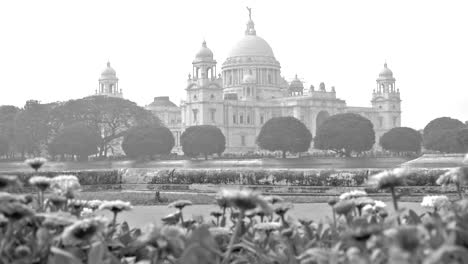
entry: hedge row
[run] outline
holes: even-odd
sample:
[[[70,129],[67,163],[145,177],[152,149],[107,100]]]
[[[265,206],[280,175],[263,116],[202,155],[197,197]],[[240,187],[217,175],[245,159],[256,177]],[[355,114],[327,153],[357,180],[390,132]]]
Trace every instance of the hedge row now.
[[[80,171],[39,171],[38,173],[32,172],[24,172],[4,173],[1,174],[10,174],[17,175],[20,180],[24,183],[25,187],[29,187],[28,183],[28,179],[33,176],[39,175],[40,176],[53,177],[59,175],[74,175],[79,178],[80,184],[85,185],[110,184],[117,184],[121,183],[122,175],[123,170],[84,170]]]
[[[225,184],[248,185],[277,185],[300,186],[327,186],[344,187],[361,186],[367,181],[368,177],[383,170],[380,169],[335,170],[331,169],[306,169],[302,170],[296,169],[251,169],[235,168],[233,169],[126,169],[103,170],[63,171],[59,172],[53,171],[48,171],[36,173],[29,172],[15,173],[28,187],[27,180],[34,175],[40,175],[50,177],[62,174],[70,174],[78,177],[82,185],[131,184]],[[435,186],[437,178],[447,169],[415,169],[409,176],[408,185],[413,186]]]
[[[180,169],[171,174],[171,170],[160,170],[151,176],[142,174],[146,183],[157,184],[229,184],[252,185],[280,185],[303,186],[340,186],[344,187],[357,186],[361,186],[367,181],[368,177],[382,171],[381,169],[341,170],[312,170],[308,169],[302,170],[284,170],[270,169],[256,170],[234,169],[210,169],[204,170],[196,169],[190,170],[184,169]],[[416,169],[408,176],[408,185],[413,186],[435,186],[437,178],[447,170],[445,169]],[[129,182],[137,175],[126,177],[132,172],[128,171],[123,176],[123,181],[127,183],[139,183],[137,182]]]

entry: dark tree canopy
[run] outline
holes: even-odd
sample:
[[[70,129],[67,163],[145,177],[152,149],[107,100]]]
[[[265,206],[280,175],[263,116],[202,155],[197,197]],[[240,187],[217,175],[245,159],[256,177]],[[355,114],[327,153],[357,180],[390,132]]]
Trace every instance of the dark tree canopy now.
[[[446,153],[460,153],[464,152],[462,145],[458,141],[457,137],[458,135],[459,129],[446,129],[444,130],[440,130],[432,132],[425,136],[423,140],[425,148]]]
[[[421,146],[422,138],[421,134],[417,131],[411,128],[407,127],[395,127],[383,134],[380,140],[380,144],[384,150],[388,150],[394,152],[412,152],[419,153],[421,150]]]
[[[122,148],[127,156],[134,159],[152,157],[155,155],[164,155],[169,154],[174,146],[174,138],[170,130],[166,127],[154,124],[150,125],[148,124],[133,127],[128,130],[124,137],[122,144]]]
[[[24,108],[15,116],[14,125],[15,145],[18,151],[24,156],[25,153],[36,155],[41,155],[42,146],[46,144],[49,134],[49,121],[50,113],[56,105],[54,104],[41,104],[37,101],[32,100],[27,102]]]
[[[291,116],[285,117],[276,117],[269,120],[263,125],[259,134],[257,137],[256,142],[259,147],[271,151],[282,151],[284,159],[286,156],[286,152],[298,153],[307,151],[309,149],[312,138],[311,132],[309,130],[301,121]]]
[[[201,154],[207,159],[207,156],[211,154],[216,154],[220,155],[224,152],[226,143],[225,138],[222,132],[218,127],[210,125],[201,125],[197,126],[192,126],[187,128],[182,134],[180,139],[181,141],[182,149],[185,155],[191,157],[195,157]]]
[[[448,117],[441,117],[433,120],[428,123],[424,129],[423,140],[423,144],[426,149],[428,149],[448,153],[456,153],[465,152],[463,147],[458,140],[458,131],[466,127],[464,123],[459,120]]]
[[[438,131],[441,130],[456,130],[465,127],[464,123],[457,119],[453,119],[449,117],[441,117],[435,119],[431,121],[425,126],[423,134],[424,137],[428,135],[432,132]]]
[[[49,144],[49,152],[52,156],[59,155],[68,155],[77,156],[79,160],[86,160],[89,156],[97,153],[98,149],[97,148],[99,144],[101,139],[100,134],[96,127],[93,127],[83,122],[79,122],[67,126],[62,129],[54,138]]]
[[[370,150],[375,142],[375,133],[371,121],[358,114],[348,113],[334,115],[325,120],[317,132],[314,142],[315,149],[332,150],[348,157],[351,155],[352,151],[359,152]]]
[[[0,156],[5,156],[9,153],[10,149],[10,142],[6,136],[0,135]]]
[[[461,148],[463,152],[468,152],[468,128],[464,128],[457,131],[457,140],[460,145]]]
[[[149,111],[139,106],[135,103],[125,99],[105,96],[91,96],[76,100],[70,100],[64,103],[53,112],[52,126],[57,132],[64,126],[77,122],[84,122],[92,126],[97,127],[101,134],[101,141],[99,145],[99,156],[107,157],[107,152],[112,148],[111,144],[117,139],[122,138],[130,127],[147,124],[160,124],[160,120]]]

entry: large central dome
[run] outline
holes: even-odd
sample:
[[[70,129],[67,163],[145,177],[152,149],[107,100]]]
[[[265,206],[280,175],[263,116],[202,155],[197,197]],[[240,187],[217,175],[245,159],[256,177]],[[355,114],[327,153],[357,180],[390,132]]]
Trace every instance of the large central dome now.
[[[233,48],[229,54],[229,57],[250,57],[257,56],[270,57],[274,57],[273,51],[269,44],[262,38],[256,35],[245,35]]]

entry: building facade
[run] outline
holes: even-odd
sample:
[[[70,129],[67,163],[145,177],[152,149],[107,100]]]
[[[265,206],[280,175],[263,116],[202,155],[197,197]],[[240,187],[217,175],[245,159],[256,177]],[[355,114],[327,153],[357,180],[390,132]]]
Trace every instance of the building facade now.
[[[255,25],[249,14],[244,37],[234,46],[225,62],[221,66],[221,73],[217,69],[217,63],[212,52],[204,41],[192,64],[193,71],[188,76],[186,88],[186,99],[178,106],[169,101],[169,97],[158,97],[146,107],[157,115],[171,130],[175,134],[176,148],[180,150],[180,135],[187,127],[195,125],[214,125],[221,129],[226,138],[226,152],[245,152],[258,150],[255,140],[263,124],[271,118],[282,116],[293,116],[303,122],[310,130],[313,137],[323,121],[331,115],[348,112],[357,113],[369,119],[373,123],[376,134],[376,143],[382,134],[394,127],[399,127],[401,123],[400,93],[395,86],[395,79],[391,70],[385,64],[376,81],[376,87],[373,92],[370,107],[353,107],[347,106],[345,101],[338,98],[334,87],[327,89],[322,82],[316,90],[314,85],[305,90],[302,81],[296,76],[289,84],[281,74],[281,67],[280,62],[276,60],[272,48],[265,40],[256,34]]]

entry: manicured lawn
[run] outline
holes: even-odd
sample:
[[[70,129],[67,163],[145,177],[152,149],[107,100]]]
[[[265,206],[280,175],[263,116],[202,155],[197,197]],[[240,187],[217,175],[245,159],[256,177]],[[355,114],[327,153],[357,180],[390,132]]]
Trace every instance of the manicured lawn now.
[[[118,221],[127,221],[131,227],[137,227],[141,228],[150,223],[161,223],[160,219],[168,214],[176,211],[176,209],[160,205],[162,206],[135,206],[133,210],[119,215]],[[295,219],[306,218],[316,221],[326,220],[329,217],[331,217],[331,209],[327,203],[312,203],[310,204],[294,204],[294,208],[290,211],[289,215],[294,217]],[[215,205],[195,205],[184,208],[184,218],[186,219],[190,218],[194,215],[200,215],[204,217],[205,221],[213,219],[210,215],[210,212],[219,208]],[[417,203],[413,203],[404,202],[400,203],[400,208],[406,208],[414,210],[420,214],[426,211]],[[391,203],[387,203],[387,208],[393,212]]]
[[[129,168],[239,168],[243,167],[266,168],[316,168],[320,169],[329,168],[391,168],[397,167],[409,160],[404,158],[391,157],[381,158],[325,158],[306,157],[302,158],[274,159],[269,158],[259,159],[235,159],[197,160],[165,160],[146,162],[124,161],[106,161],[84,162],[47,162],[41,170],[54,171],[81,170],[112,169]],[[26,171],[31,170],[22,162],[0,162],[0,172]]]

